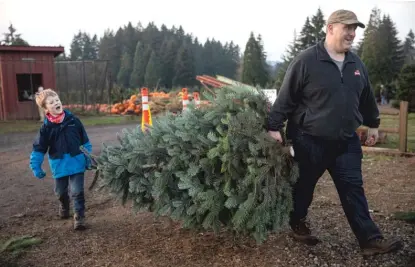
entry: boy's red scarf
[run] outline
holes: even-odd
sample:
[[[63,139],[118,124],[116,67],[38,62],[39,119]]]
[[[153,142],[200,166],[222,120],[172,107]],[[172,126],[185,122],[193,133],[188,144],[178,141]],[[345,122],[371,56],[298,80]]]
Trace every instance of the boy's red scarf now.
[[[50,122],[58,124],[62,122],[65,116],[65,112],[62,112],[61,114],[57,116],[53,116],[52,114],[48,113],[45,114],[47,118]]]

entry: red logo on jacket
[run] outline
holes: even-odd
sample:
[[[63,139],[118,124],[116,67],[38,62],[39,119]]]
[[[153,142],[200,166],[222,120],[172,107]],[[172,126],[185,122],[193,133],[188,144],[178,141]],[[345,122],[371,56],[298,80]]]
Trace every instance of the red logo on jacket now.
[[[355,70],[354,75],[356,76],[360,76],[360,71],[359,70]]]

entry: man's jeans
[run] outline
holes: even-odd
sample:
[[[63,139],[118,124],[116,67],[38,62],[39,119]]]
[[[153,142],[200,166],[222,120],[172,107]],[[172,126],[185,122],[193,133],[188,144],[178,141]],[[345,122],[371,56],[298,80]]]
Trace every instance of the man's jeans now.
[[[318,180],[327,169],[333,180],[339,195],[342,206],[350,226],[361,246],[362,245],[372,239],[382,236],[378,228],[372,220],[369,213],[367,201],[364,193],[361,166],[363,154],[360,141],[357,134],[347,140],[335,141],[331,141],[308,135],[299,131],[297,131],[291,136],[295,153],[295,157],[299,165],[300,176],[293,189],[294,206],[294,210],[291,215],[291,223],[295,223],[307,216],[307,212],[313,198],[313,193]]]
[[[70,185],[71,196],[74,202],[74,210],[79,216],[84,217],[85,209],[84,186],[84,173],[76,174],[55,179],[55,193],[58,198],[61,202],[64,201],[68,201],[69,203],[68,186]]]

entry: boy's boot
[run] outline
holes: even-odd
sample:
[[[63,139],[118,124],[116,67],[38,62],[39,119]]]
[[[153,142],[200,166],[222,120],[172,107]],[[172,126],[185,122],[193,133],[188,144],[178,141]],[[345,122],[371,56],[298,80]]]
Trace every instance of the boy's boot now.
[[[74,230],[84,230],[86,229],[85,222],[85,217],[83,216],[78,215],[80,214],[75,213],[74,216]]]
[[[70,216],[70,203],[69,196],[65,195],[59,197],[60,204],[59,211],[59,215],[61,219],[68,219]]]

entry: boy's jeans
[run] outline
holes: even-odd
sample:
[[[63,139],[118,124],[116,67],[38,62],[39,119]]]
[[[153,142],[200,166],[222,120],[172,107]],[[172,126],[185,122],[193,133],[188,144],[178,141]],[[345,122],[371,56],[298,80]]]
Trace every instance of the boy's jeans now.
[[[74,202],[74,209],[75,213],[84,218],[85,209],[84,186],[84,173],[80,173],[55,179],[55,193],[60,201],[69,201],[68,186],[70,185],[71,196]]]

